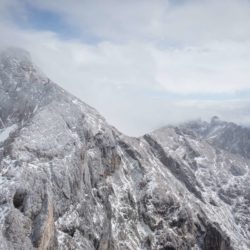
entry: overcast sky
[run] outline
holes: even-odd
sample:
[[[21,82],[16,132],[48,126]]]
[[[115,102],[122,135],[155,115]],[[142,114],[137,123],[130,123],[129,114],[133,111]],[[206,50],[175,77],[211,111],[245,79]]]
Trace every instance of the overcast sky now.
[[[140,135],[167,124],[172,124],[196,118],[208,119],[213,115],[219,115],[221,118],[243,124],[250,124],[250,0],[106,0],[0,0],[0,47],[13,45],[27,49],[31,54],[34,62],[54,81],[97,109],[106,118],[108,122],[129,135]]]

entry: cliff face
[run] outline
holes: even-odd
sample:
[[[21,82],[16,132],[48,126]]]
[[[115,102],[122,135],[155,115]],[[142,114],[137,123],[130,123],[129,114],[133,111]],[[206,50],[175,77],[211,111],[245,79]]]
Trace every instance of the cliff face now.
[[[165,127],[140,138],[131,138],[124,135],[108,124],[95,110],[71,95],[53,83],[34,66],[26,52],[18,49],[10,49],[3,52],[0,57],[0,213],[0,249],[97,249],[101,250],[136,249],[207,249],[211,250],[250,249],[250,229],[249,214],[250,194],[249,159],[218,147],[186,128]]]

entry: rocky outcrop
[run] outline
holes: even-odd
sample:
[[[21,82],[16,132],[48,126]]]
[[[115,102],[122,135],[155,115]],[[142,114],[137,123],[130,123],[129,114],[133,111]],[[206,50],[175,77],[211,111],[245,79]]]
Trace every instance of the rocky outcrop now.
[[[57,246],[56,244],[55,229],[53,211],[53,207],[52,202],[49,198],[47,193],[42,202],[42,207],[40,212],[36,217],[34,220],[33,225],[32,233],[31,237],[32,241],[34,247],[38,248],[40,250],[53,249]]]

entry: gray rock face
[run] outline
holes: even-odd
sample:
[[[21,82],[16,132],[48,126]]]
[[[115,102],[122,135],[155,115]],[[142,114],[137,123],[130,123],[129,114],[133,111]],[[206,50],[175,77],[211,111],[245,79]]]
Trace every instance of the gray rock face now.
[[[196,134],[199,138],[207,140],[211,144],[219,148],[230,152],[236,154],[242,155],[243,157],[250,158],[250,129],[248,128],[242,127],[231,122],[226,122],[221,120],[215,115],[210,122],[198,121],[193,121],[182,125],[181,127]]]
[[[86,249],[113,250],[156,249],[160,250],[185,249],[225,250],[250,248],[250,216],[249,212],[250,196],[249,159],[235,154],[225,148],[219,149],[205,139],[199,137],[195,134],[181,128],[166,127],[140,138],[127,137],[108,124],[102,116],[92,108],[69,94],[52,82],[33,65],[27,53],[18,49],[9,49],[0,54],[0,215],[0,249]]]

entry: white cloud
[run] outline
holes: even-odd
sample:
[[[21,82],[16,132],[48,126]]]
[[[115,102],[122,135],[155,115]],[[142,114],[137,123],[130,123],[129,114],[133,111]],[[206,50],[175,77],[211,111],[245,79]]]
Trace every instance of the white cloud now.
[[[249,27],[250,19],[250,2],[247,0],[186,0],[180,1],[158,0],[154,1],[148,0],[130,0],[126,1],[120,0],[104,0],[82,1],[56,0],[52,1],[48,0],[37,0],[35,3],[31,0],[26,0],[42,8],[48,9],[64,15],[64,19],[73,26],[78,27],[84,34],[89,33],[104,40],[124,42],[137,40],[144,41],[152,41],[163,44],[191,45],[212,40],[218,41],[231,40],[242,41],[249,40],[250,36],[250,31]]]
[[[249,115],[248,108],[250,103],[248,99],[236,100],[233,94],[250,90],[250,18],[248,14],[250,3],[243,0],[213,1],[185,1],[181,4],[174,4],[167,1],[65,1],[32,1],[36,6],[60,13],[69,24],[80,29],[83,33],[100,39],[94,43],[87,43],[82,40],[63,39],[57,34],[50,31],[19,29],[12,18],[13,13],[7,5],[16,2],[3,0],[0,4],[0,14],[3,13],[0,25],[1,37],[0,46],[12,45],[20,46],[30,51],[34,60],[50,78],[86,102],[95,107],[106,117],[109,122],[128,134],[138,135],[168,123],[174,123],[189,119],[201,117],[206,119],[214,114],[218,114],[223,118],[249,124]],[[18,4],[16,8],[16,15],[25,18],[27,14],[24,5]],[[219,101],[208,101],[209,97],[219,94]],[[204,100],[197,100],[198,96],[203,96]],[[233,96],[226,100],[223,95]]]
[[[250,88],[249,80],[250,78],[250,73],[248,69],[250,68],[250,41],[246,42],[238,42],[227,41],[223,42],[213,42],[194,47],[187,47],[179,49],[168,49],[162,50],[154,49],[154,54],[156,58],[157,69],[156,78],[160,85],[165,89],[169,91],[185,94],[192,93],[226,93],[244,90]]]

